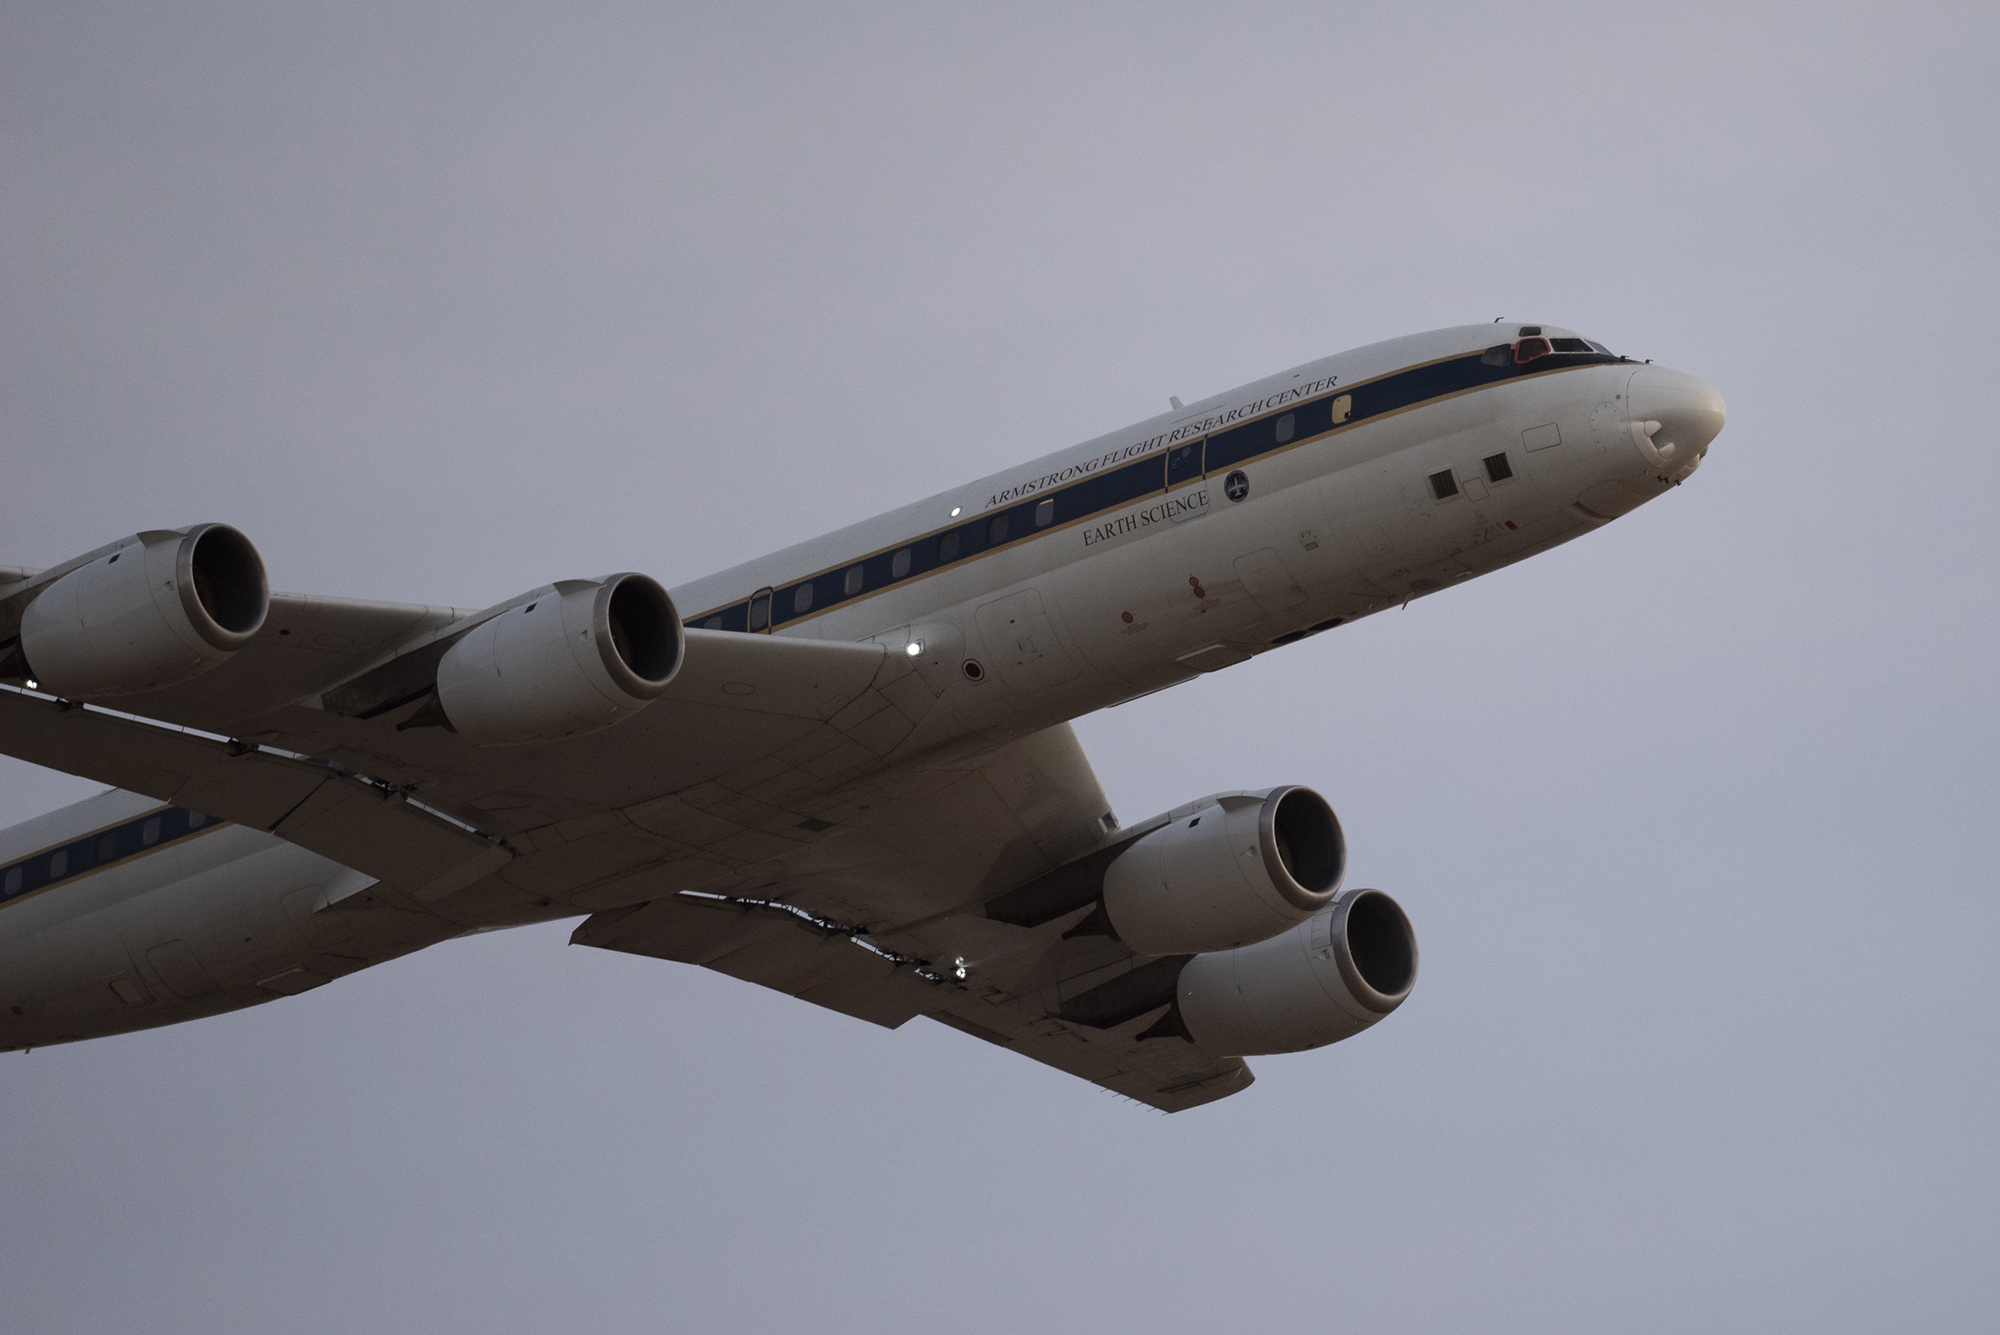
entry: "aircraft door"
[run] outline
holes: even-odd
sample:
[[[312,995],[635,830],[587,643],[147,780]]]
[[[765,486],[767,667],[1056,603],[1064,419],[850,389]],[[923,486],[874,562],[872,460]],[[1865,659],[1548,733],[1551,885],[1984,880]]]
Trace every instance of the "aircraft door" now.
[[[1168,453],[1166,466],[1168,515],[1176,524],[1198,518],[1210,512],[1212,508],[1209,484],[1204,471],[1205,439],[1173,447]]]

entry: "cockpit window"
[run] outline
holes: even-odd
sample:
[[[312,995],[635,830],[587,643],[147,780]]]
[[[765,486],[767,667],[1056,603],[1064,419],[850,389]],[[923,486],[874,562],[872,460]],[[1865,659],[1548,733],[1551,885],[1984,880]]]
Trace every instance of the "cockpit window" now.
[[[1604,344],[1573,336],[1543,336],[1540,326],[1523,326],[1517,342],[1500,344],[1484,349],[1480,356],[1482,365],[1497,367],[1527,364],[1555,354],[1568,354],[1570,359],[1553,365],[1573,364],[1573,358],[1580,356],[1587,359],[1616,357]]]

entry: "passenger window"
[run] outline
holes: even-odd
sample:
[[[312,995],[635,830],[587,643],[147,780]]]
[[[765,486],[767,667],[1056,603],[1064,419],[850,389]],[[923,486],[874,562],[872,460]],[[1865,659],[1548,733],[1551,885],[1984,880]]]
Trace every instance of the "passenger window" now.
[[[1055,505],[1054,497],[1042,500],[1038,503],[1034,512],[1034,522],[1037,529],[1045,528],[1049,526],[1053,520]]]
[[[796,587],[793,598],[794,615],[803,614],[809,611],[813,604],[813,585],[809,582]]]
[[[8,870],[5,875],[3,895],[7,897],[11,897],[20,893],[23,882],[23,868],[17,866]]]
[[[844,596],[851,597],[856,595],[862,591],[865,578],[863,566],[857,564],[846,571],[843,584]]]
[[[1171,487],[1179,483],[1201,477],[1203,441],[1196,442],[1171,449],[1167,457],[1167,485]]]
[[[51,856],[49,864],[49,875],[51,880],[58,880],[66,876],[68,869],[68,849],[63,849],[56,852]]]
[[[1447,469],[1430,475],[1428,481],[1436,499],[1442,501],[1458,494],[1458,488],[1451,470]]]
[[[1496,483],[1512,478],[1514,475],[1505,452],[1487,457],[1482,461],[1489,480]]]
[[[997,546],[1007,541],[1009,528],[1009,515],[1004,512],[992,517],[987,526],[987,546]]]
[[[954,561],[958,558],[960,551],[960,531],[954,530],[940,536],[938,543],[938,562],[942,564]]]
[[[142,847],[150,847],[157,843],[160,835],[161,823],[159,816],[155,816],[145,822],[141,832],[141,841]]]
[[[1288,413],[1277,419],[1275,430],[1275,441],[1281,444],[1289,441],[1293,438],[1296,427],[1296,414]]]
[[[748,621],[749,629],[754,632],[767,630],[770,624],[770,610],[771,590],[765,589],[754,595],[750,603]]]
[[[899,580],[908,576],[912,565],[912,549],[906,548],[896,552],[892,559],[891,570],[892,579]]]

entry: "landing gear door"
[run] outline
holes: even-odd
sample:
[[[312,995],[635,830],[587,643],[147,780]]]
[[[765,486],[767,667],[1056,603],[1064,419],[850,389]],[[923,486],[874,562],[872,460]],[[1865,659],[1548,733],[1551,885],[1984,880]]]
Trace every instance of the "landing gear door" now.
[[[1200,517],[1211,510],[1211,488],[1204,471],[1205,439],[1172,447],[1167,456],[1167,514],[1176,524]]]

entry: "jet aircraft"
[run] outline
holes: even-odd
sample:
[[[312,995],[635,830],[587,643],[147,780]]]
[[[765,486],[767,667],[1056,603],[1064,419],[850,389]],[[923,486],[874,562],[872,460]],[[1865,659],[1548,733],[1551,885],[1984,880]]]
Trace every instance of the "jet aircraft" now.
[[[572,942],[699,965],[891,1028],[921,1015],[1171,1112],[1237,1093],[1253,1079],[1244,1057],[1320,1047],[1376,1024],[1411,994],[1419,953],[1409,918],[1386,892],[1344,886],[1346,836],[1327,801],[1300,785],[1215,793],[1130,825],[1113,815],[1069,720],[1325,633],[1580,537],[1688,480],[1725,421],[1711,386],[1548,324],[1469,325],[1396,339],[1312,362],[675,589],[637,572],[554,581],[482,611],[272,592],[252,541],[221,523],[135,533],[45,570],[0,566],[0,752],[112,785],[104,794],[0,832],[0,1051],[134,1031],[272,1001],[471,931],[580,917]]]

